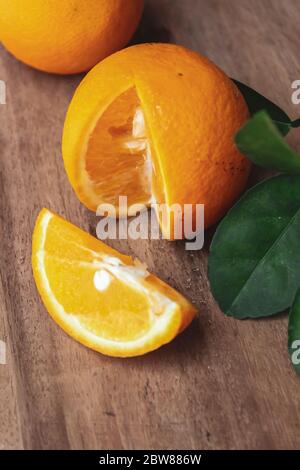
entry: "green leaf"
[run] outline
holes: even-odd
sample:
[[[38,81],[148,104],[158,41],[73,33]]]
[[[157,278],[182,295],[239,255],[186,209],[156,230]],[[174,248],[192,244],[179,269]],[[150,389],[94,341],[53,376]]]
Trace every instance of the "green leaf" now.
[[[253,89],[242,83],[236,80],[233,80],[239,89],[243,96],[248,106],[251,115],[255,114],[259,111],[264,110],[268,113],[282,134],[282,135],[286,135],[289,131],[293,124],[292,123],[289,117],[281,108],[259,93]]]
[[[292,364],[296,372],[300,375],[300,288],[296,294],[289,316],[288,333],[288,349]]]
[[[208,273],[212,292],[221,309],[227,315],[242,319],[249,317],[260,317],[272,315],[280,312],[291,306],[296,292],[300,285],[300,176],[281,175],[264,181],[249,190],[230,211],[220,224],[212,241],[208,267]]]
[[[236,144],[240,151],[250,159],[254,163],[262,167],[289,174],[300,174],[300,155],[293,151],[290,147],[284,140],[282,136],[268,115],[265,111],[260,111],[251,118],[237,133],[235,139]]]

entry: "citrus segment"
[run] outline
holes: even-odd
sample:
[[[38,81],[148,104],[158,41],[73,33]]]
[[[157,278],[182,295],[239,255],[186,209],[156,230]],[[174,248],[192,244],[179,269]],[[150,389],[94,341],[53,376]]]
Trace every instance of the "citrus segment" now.
[[[91,198],[97,205],[101,202],[108,203],[118,206],[118,195],[126,195],[128,206],[137,203],[149,204],[151,197],[151,187],[152,167],[150,150],[146,132],[146,126],[142,109],[135,88],[130,88],[114,100],[101,116],[88,142],[85,163],[85,173],[86,188],[88,185]]]
[[[195,314],[195,308],[183,297],[167,285],[149,273],[143,264],[117,252],[103,243],[44,208],[38,217],[34,231],[32,260],[34,277],[40,294],[48,311],[55,321],[71,336],[87,346],[105,354],[115,356],[133,356],[143,354],[157,348],[170,341],[191,322]]]

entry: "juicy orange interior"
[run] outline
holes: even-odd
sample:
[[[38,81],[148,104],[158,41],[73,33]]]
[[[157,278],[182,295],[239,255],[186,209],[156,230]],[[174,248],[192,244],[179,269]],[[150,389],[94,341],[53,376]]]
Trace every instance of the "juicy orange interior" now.
[[[162,287],[154,282],[151,276],[140,267],[128,264],[127,257],[121,255],[117,258],[114,251],[109,247],[103,244],[103,251],[99,252],[99,241],[59,218],[53,217],[49,223],[43,251],[45,271],[51,291],[55,293],[56,299],[67,315],[72,315],[87,330],[105,339],[125,342],[140,338],[151,328],[155,317],[163,312],[166,300],[165,293]],[[95,275],[104,273],[109,280],[100,290],[95,283]],[[119,275],[114,275],[114,269],[118,269]],[[157,290],[161,290],[161,295],[157,295]],[[130,275],[134,282],[130,282]],[[134,271],[138,269],[139,275]]]
[[[100,118],[89,140],[86,158],[86,169],[90,180],[93,184],[93,192],[99,195],[99,202],[105,202],[117,206],[119,201],[119,195],[128,197],[128,205],[139,203],[148,205],[151,201],[152,189],[152,173],[153,169],[151,157],[154,149],[150,149],[150,140],[147,136],[145,120],[140,101],[134,87],[126,91],[113,101]]]
[[[151,309],[147,296],[111,275],[109,271],[105,271],[110,278],[110,283],[101,293],[95,288],[94,281],[95,273],[100,271],[94,264],[86,265],[46,256],[46,271],[50,284],[50,288],[55,293],[57,301],[62,305],[66,313],[74,315],[87,330],[106,339],[121,341],[133,340],[144,335],[149,329],[151,325]]]

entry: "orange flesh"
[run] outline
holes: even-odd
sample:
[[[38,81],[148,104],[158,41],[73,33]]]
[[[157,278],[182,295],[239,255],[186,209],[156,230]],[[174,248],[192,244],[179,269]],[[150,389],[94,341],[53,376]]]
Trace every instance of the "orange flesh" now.
[[[196,312],[195,308],[177,292],[154,276],[150,274],[142,263],[118,252],[90,235],[44,208],[38,217],[33,235],[32,262],[34,276],[39,292],[50,315],[70,336],[85,345],[95,350],[112,356],[127,357],[140,355],[155,349],[170,341],[192,321]]]
[[[83,327],[103,338],[119,341],[133,340],[143,336],[149,329],[151,325],[151,306],[147,296],[112,276],[109,286],[103,292],[96,292],[94,285],[94,275],[100,269],[94,264],[81,265],[75,261],[52,257],[46,255],[45,261],[47,277],[50,281],[50,288],[55,293],[57,301],[62,305],[66,313],[75,314]]]
[[[141,103],[134,87],[121,94],[107,109],[100,118],[89,140],[85,163],[87,172],[90,180],[93,184],[93,191],[99,195],[99,203],[104,202],[118,206],[120,195],[127,196],[128,205],[139,203],[149,205],[152,194],[152,166],[150,144],[147,135]]]
[[[76,317],[85,328],[100,337],[116,341],[131,341],[143,336],[151,327],[153,314],[157,315],[161,313],[161,307],[149,290],[148,294],[128,284],[123,282],[111,273],[105,267],[107,256],[115,256],[107,246],[107,253],[98,251],[99,242],[95,240],[95,246],[86,246],[87,241],[94,242],[91,237],[83,235],[80,230],[66,223],[62,223],[60,218],[52,218],[48,229],[44,247],[45,251],[45,268],[50,287],[60,305],[62,305],[66,313]],[[95,289],[94,280],[95,273],[100,270],[105,271],[110,277],[110,282],[107,288],[99,292]]]

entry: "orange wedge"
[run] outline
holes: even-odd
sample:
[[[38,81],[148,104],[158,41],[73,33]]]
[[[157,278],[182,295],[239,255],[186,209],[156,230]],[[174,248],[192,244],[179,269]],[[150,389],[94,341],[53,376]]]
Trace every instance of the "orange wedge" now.
[[[126,256],[121,254],[48,210],[43,209],[37,220],[33,236],[32,263],[34,276],[38,290],[49,313],[59,326],[73,338],[90,348],[110,356],[128,357],[141,355],[156,349],[169,342],[191,322],[196,312],[194,306],[172,288],[148,272],[143,264]]]
[[[117,206],[119,195],[127,196],[129,205],[158,203],[167,207],[167,218],[158,213],[162,231],[167,238],[172,238],[174,212],[171,207],[177,203],[183,210],[185,204],[192,204],[195,216],[197,204],[205,204],[205,228],[213,224],[228,210],[245,186],[251,163],[240,154],[234,143],[234,135],[247,119],[249,115],[244,99],[235,85],[222,71],[206,58],[177,45],[163,44],[142,44],[125,49],[107,58],[91,70],[78,87],[68,110],[63,133],[63,154],[65,166],[69,179],[79,199],[94,212],[101,203]]]

